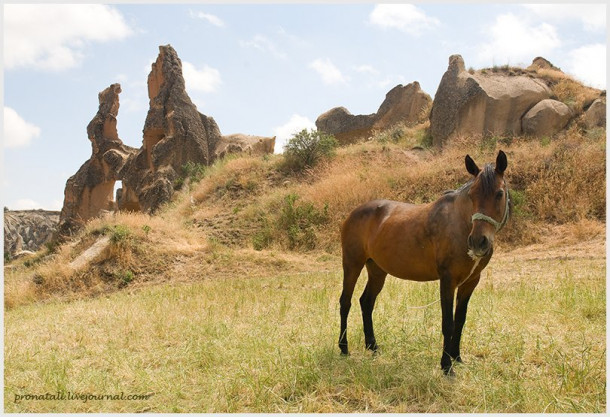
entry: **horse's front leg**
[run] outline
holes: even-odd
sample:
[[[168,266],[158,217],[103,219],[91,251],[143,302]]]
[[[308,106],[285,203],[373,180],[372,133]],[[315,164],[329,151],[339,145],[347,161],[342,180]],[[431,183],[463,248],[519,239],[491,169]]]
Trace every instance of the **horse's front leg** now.
[[[440,295],[442,315],[443,351],[441,359],[441,368],[446,375],[453,375],[451,354],[452,338],[454,331],[454,317],[453,304],[455,289],[449,274],[442,274],[440,281]]]
[[[458,288],[455,315],[455,326],[452,338],[452,343],[450,352],[450,356],[458,362],[462,362],[460,351],[460,344],[463,328],[466,318],[468,303],[472,294],[478,283],[480,278],[480,274],[470,279]]]

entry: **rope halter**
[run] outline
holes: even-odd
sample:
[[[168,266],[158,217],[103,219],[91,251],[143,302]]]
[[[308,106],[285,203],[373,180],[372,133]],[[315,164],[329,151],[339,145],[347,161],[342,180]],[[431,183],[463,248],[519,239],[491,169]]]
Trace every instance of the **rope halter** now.
[[[474,213],[472,216],[472,223],[476,220],[480,220],[485,221],[491,224],[495,227],[496,232],[500,231],[504,227],[508,220],[509,214],[509,207],[510,197],[507,186],[505,190],[506,194],[506,202],[504,214],[503,218],[501,222],[499,222],[488,216],[482,213]]]

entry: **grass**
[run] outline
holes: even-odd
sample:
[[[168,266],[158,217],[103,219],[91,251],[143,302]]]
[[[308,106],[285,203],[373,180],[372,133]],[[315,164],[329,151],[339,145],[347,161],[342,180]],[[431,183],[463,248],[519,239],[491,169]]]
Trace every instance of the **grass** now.
[[[519,263],[509,253],[491,262],[473,296],[464,333],[462,353],[467,364],[458,367],[456,379],[443,378],[439,366],[441,340],[439,303],[417,309],[438,299],[438,283],[413,283],[390,278],[380,296],[374,317],[381,353],[374,357],[364,351],[360,314],[355,298],[348,329],[353,355],[341,358],[335,343],[338,336],[338,299],[342,280],[338,271],[260,277],[256,278],[210,279],[125,290],[103,297],[66,302],[56,301],[13,308],[5,313],[5,412],[506,412],[605,412],[605,265],[604,256],[538,259],[517,254]],[[148,400],[54,400],[15,400],[15,395],[59,392],[98,394],[152,394]],[[361,292],[366,280],[361,276],[356,292]]]
[[[335,156],[296,176],[281,171],[282,156],[224,158],[208,168],[189,167],[175,199],[153,216],[140,213],[119,213],[91,221],[73,240],[5,265],[5,411],[16,412],[605,412],[605,212],[606,158],[605,129],[583,132],[576,123],[566,133],[542,140],[527,138],[492,138],[483,144],[473,138],[458,138],[442,150],[428,148],[427,124],[380,131],[369,141],[338,149]],[[480,164],[493,161],[500,147],[509,155],[508,181],[514,205],[513,217],[496,241],[497,250],[470,305],[461,352],[467,364],[458,367],[456,379],[443,378],[439,368],[441,338],[437,283],[420,284],[389,279],[378,301],[374,320],[382,353],[374,357],[365,352],[358,304],[355,295],[348,333],[353,355],[345,359],[338,355],[338,299],[341,285],[338,228],[353,207],[378,197],[424,204],[439,197],[444,190],[456,188],[469,179],[462,163],[467,152]],[[59,394],[146,395],[148,400],[15,400],[20,395]],[[70,265],[101,238],[110,242],[106,252],[79,269]],[[362,292],[365,280],[361,278],[356,292]]]

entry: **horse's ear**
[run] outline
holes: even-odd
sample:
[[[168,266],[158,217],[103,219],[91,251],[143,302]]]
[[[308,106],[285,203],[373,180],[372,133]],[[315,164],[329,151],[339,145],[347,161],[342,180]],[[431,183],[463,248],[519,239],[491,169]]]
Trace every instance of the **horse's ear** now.
[[[476,177],[479,173],[480,169],[474,161],[469,155],[466,155],[465,159],[465,163],[467,171],[471,174]]]
[[[500,150],[497,157],[495,167],[495,171],[499,174],[503,174],[507,167],[507,158],[505,153],[501,150]]]

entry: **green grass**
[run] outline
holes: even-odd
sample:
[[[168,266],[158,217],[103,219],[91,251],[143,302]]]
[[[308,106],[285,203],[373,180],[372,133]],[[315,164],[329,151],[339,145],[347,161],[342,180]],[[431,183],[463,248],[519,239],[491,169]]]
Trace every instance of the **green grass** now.
[[[367,280],[362,276],[355,291],[348,329],[352,355],[341,358],[337,347],[341,277],[338,272],[259,278],[212,279],[180,284],[167,284],[124,290],[104,297],[68,302],[53,302],[26,305],[5,311],[5,412],[506,412],[606,412],[605,329],[605,259],[561,260],[492,260],[473,296],[463,336],[462,355],[466,364],[457,366],[455,378],[444,378],[439,368],[441,348],[440,306],[437,302],[425,308],[413,308],[434,302],[438,297],[438,283],[412,283],[389,277],[374,314],[377,337],[382,352],[374,357],[365,351],[357,298]],[[84,394],[152,394],[148,400],[15,400],[15,395],[55,393],[59,392]]]

